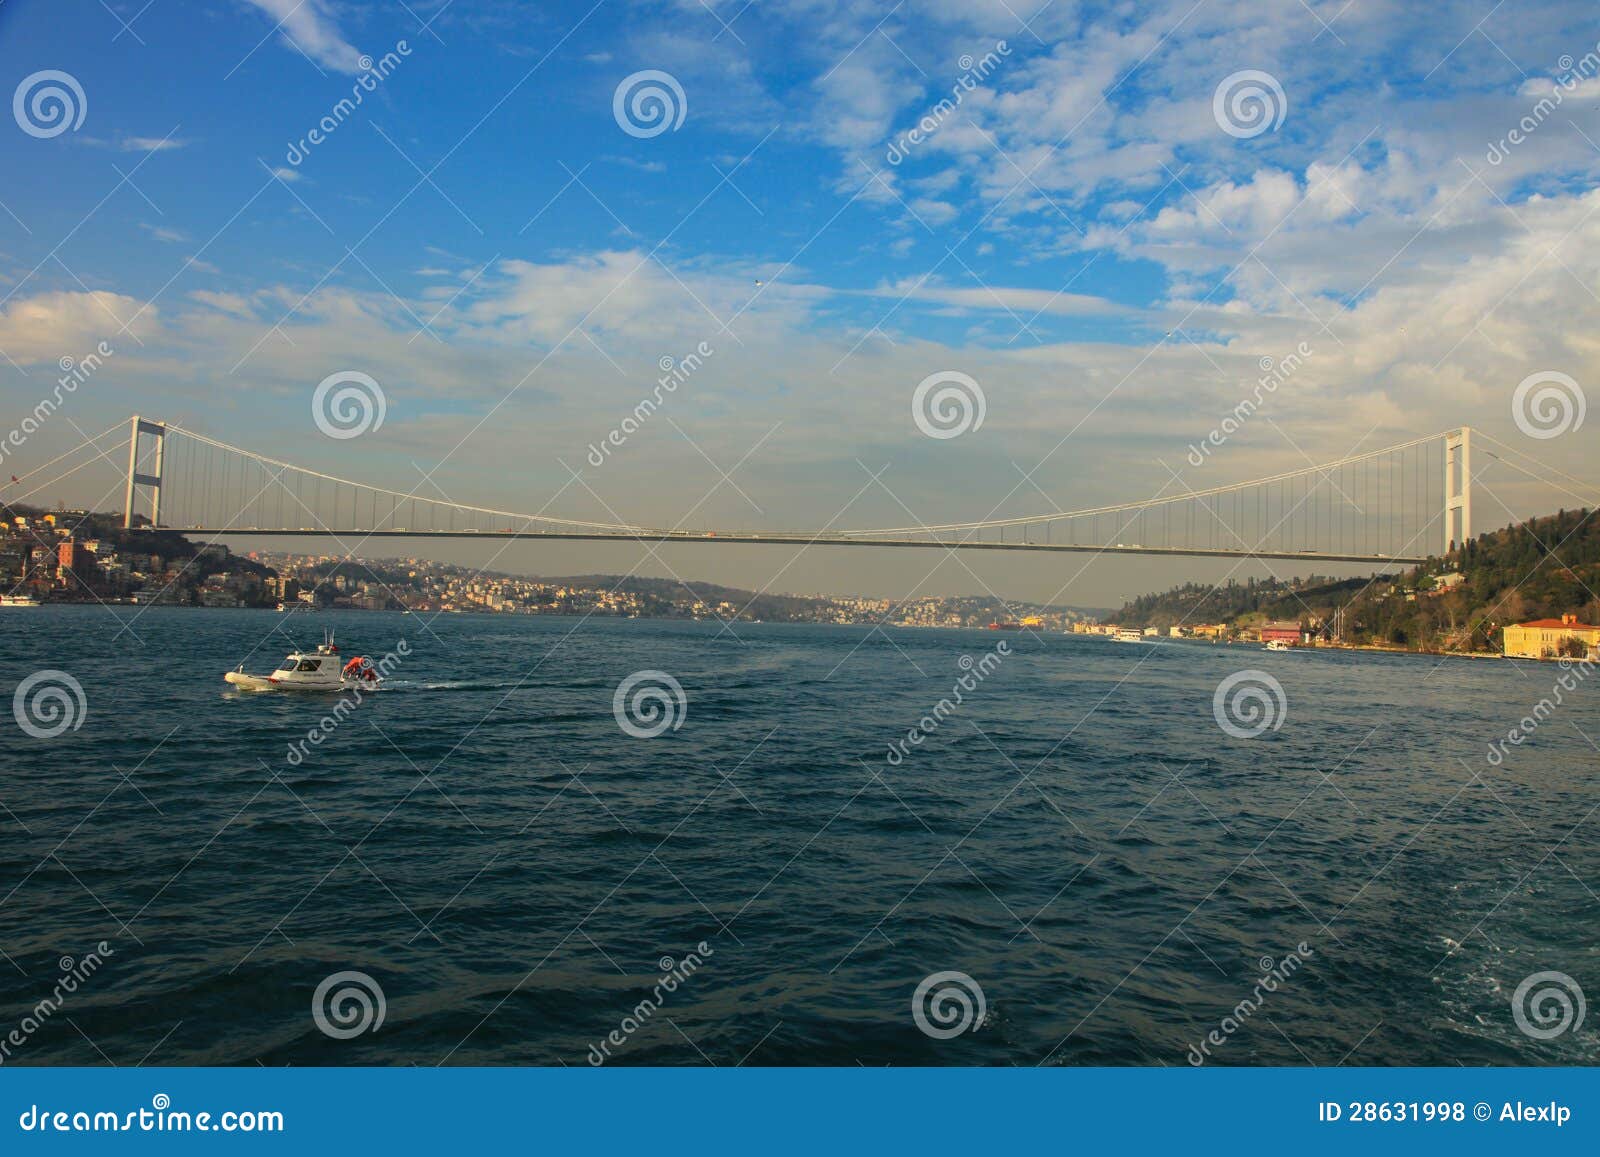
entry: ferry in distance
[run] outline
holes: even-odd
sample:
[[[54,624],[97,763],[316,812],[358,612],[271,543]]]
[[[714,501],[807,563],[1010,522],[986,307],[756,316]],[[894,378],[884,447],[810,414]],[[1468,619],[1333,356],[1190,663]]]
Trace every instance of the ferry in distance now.
[[[41,605],[37,599],[28,595],[0,594],[0,607],[36,607]]]
[[[1130,643],[1139,643],[1144,641],[1143,631],[1137,627],[1119,627],[1116,631],[1114,637],[1116,641]]]

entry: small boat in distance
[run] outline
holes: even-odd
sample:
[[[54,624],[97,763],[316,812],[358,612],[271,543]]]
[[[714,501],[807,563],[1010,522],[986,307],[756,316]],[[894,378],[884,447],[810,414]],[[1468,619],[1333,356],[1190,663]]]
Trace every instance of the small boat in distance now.
[[[1144,641],[1144,636],[1141,629],[1136,627],[1119,627],[1113,637],[1120,642],[1139,643]]]
[[[352,688],[373,687],[379,682],[379,675],[369,660],[357,655],[341,665],[341,658],[331,632],[327,632],[323,643],[311,652],[295,651],[290,653],[271,675],[257,675],[244,672],[242,662],[236,670],[225,673],[225,681],[243,690],[256,691],[287,690],[294,691],[337,692]]]
[[[36,607],[41,605],[38,600],[29,595],[0,594],[0,607]]]
[[[1281,651],[1286,652],[1294,649],[1294,645],[1278,638],[1268,641],[1265,645],[1265,649],[1272,651]]]
[[[990,630],[1019,630],[1023,629],[1023,625],[1019,622],[1014,620],[996,620],[990,622],[986,628]]]

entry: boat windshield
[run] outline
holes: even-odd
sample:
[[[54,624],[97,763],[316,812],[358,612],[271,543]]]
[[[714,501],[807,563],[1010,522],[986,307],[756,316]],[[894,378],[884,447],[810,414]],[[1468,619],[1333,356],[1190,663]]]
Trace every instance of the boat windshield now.
[[[321,663],[320,659],[308,659],[300,660],[297,670],[301,672],[314,672],[320,669]]]

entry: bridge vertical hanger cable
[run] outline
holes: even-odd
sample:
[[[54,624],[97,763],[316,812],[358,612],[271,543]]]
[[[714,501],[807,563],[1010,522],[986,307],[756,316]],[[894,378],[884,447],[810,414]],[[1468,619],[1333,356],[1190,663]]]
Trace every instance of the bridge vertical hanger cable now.
[[[174,425],[149,424],[165,461],[157,470],[151,508],[165,526],[224,534],[457,535],[487,533],[501,536],[671,541],[817,542],[880,546],[1002,549],[1105,550],[1281,557],[1301,554],[1346,561],[1398,561],[1443,511],[1463,515],[1463,534],[1469,528],[1470,432],[1463,428],[1273,475],[1145,500],[1014,517],[843,531],[706,532],[668,531],[630,524],[523,514],[374,486],[273,459]],[[128,474],[135,477],[148,456],[136,444]],[[1460,452],[1460,488],[1450,480],[1452,451]],[[30,479],[67,458],[63,455],[30,474]],[[97,446],[115,427],[87,442]]]

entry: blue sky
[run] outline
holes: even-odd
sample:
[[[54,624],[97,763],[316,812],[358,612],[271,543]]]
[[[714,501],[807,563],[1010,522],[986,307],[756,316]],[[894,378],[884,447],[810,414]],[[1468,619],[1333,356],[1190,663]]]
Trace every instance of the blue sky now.
[[[11,461],[42,460],[135,409],[318,467],[408,489],[425,470],[460,500],[588,517],[610,506],[631,520],[670,525],[689,513],[708,525],[787,527],[900,521],[907,506],[929,521],[1076,507],[1155,493],[1176,469],[1195,487],[1254,477],[1464,423],[1516,438],[1511,392],[1529,373],[1559,370],[1593,393],[1598,373],[1600,26],[1591,3],[1101,3],[1036,2],[508,4],[239,0],[202,4],[9,0],[0,7],[0,89],[17,94],[42,69],[67,73],[82,91],[82,124],[0,130],[0,399],[19,417],[49,388],[55,363],[111,339],[112,363]],[[946,563],[808,558],[786,572],[779,589],[978,590],[1088,602],[1211,572],[1100,564],[1065,592],[1052,562]],[[1292,387],[1203,469],[1185,467],[1183,450],[1229,412],[1267,358],[1303,342],[1318,350]],[[658,362],[706,343],[717,351],[664,412],[575,488],[567,471],[652,388]],[[986,423],[956,440],[922,437],[907,408],[916,383],[939,370],[967,373],[986,394]],[[385,425],[349,442],[325,439],[307,409],[317,382],[349,369],[382,383]],[[615,112],[618,87],[645,70],[671,78],[675,128],[629,131]],[[635,558],[577,547],[554,557],[509,552],[505,569],[627,569]],[[757,552],[683,562],[697,576],[761,586],[777,567]],[[1267,124],[1228,123],[1218,90],[1241,72],[1258,78]],[[1580,433],[1527,446],[1585,477]],[[1487,517],[1502,522],[1540,498],[1508,481]],[[1538,123],[1515,144],[1506,135],[1530,114]],[[328,116],[337,126],[307,148],[308,134]]]

